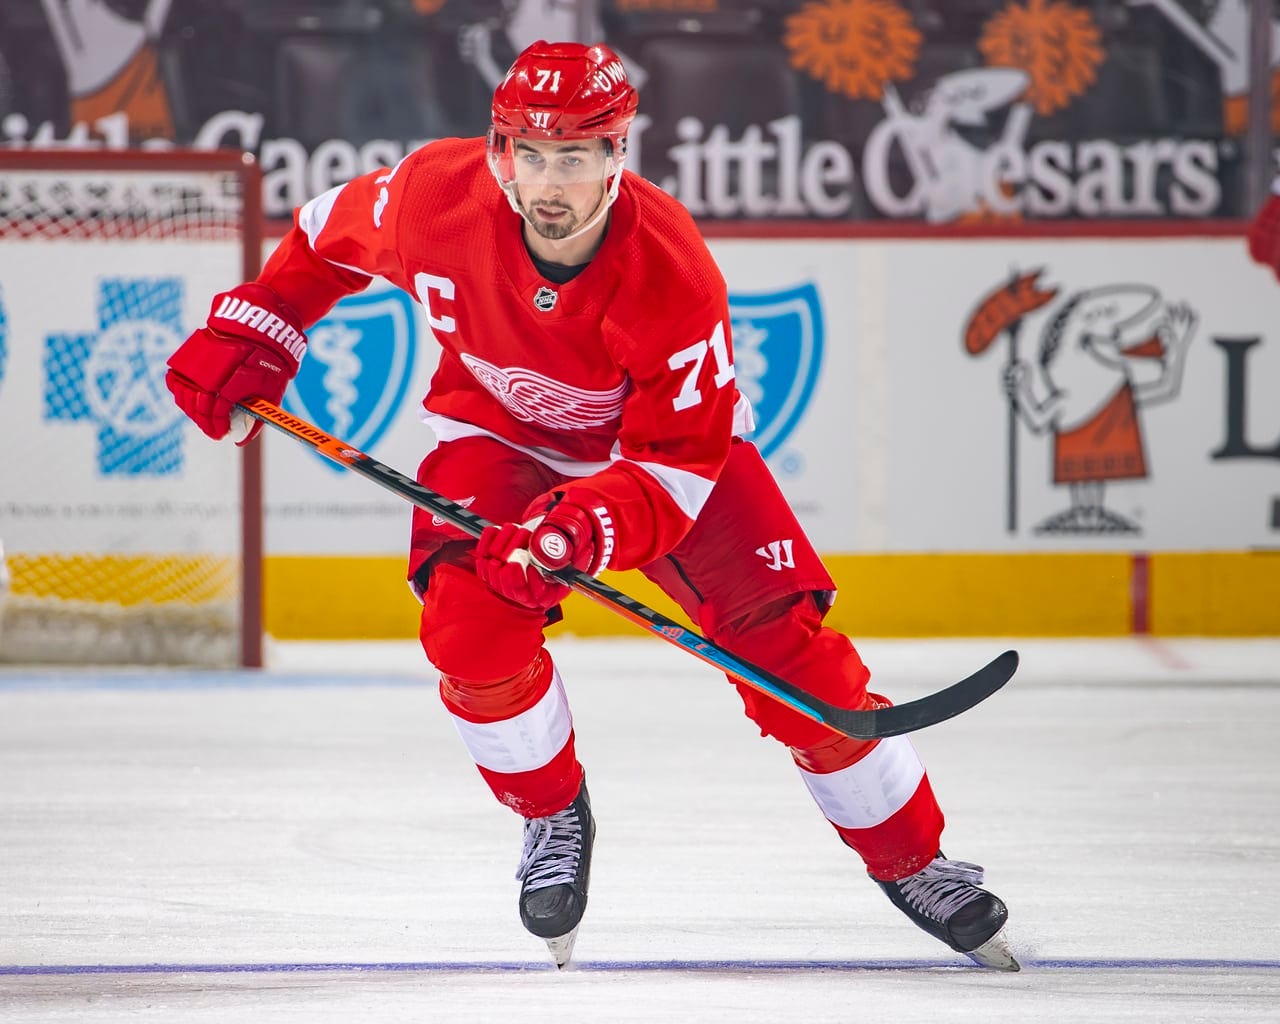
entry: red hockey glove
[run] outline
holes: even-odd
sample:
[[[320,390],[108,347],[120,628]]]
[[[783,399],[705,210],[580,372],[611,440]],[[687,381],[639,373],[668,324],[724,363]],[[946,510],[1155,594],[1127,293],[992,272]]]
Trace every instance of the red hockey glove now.
[[[267,286],[248,282],[215,297],[206,326],[193,333],[168,360],[167,385],[180,409],[206,434],[217,441],[228,436],[232,428],[231,416],[236,403],[251,398],[263,398],[279,404],[290,380],[296,375],[307,343],[295,313]],[[238,445],[247,444],[263,425],[254,419],[233,438]]]
[[[552,571],[571,568],[595,575],[606,566],[613,549],[613,520],[606,507],[587,490],[553,492],[537,499],[524,511],[526,522],[490,526],[482,533],[476,548],[476,574],[496,592],[511,601],[531,608],[544,609],[559,603],[569,594],[570,588],[544,574],[541,569]]]
[[[1248,229],[1247,236],[1250,255],[1257,262],[1270,268],[1280,278],[1280,195],[1271,194],[1255,216]]]

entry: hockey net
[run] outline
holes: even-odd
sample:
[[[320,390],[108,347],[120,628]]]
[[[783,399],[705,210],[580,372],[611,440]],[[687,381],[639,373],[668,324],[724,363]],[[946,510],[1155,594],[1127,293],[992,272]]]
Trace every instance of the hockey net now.
[[[180,414],[164,384],[165,359],[206,315],[212,295],[256,274],[261,255],[260,178],[255,164],[237,153],[0,150],[0,439],[0,662],[260,665],[261,489],[258,444],[243,449],[210,441]]]

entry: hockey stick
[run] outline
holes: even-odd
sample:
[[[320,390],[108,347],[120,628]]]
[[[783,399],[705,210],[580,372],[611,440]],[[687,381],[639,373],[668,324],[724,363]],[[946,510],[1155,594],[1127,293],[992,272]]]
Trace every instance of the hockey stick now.
[[[1008,650],[964,680],[912,702],[873,710],[850,710],[837,707],[740,658],[719,645],[593,577],[579,571],[564,571],[553,575],[572,588],[738,680],[772,696],[802,714],[852,738],[872,740],[916,731],[959,715],[996,692],[1013,676],[1018,664],[1018,653]],[[489,523],[485,519],[265,400],[253,398],[238,407],[255,418],[307,444],[324,455],[476,538]]]

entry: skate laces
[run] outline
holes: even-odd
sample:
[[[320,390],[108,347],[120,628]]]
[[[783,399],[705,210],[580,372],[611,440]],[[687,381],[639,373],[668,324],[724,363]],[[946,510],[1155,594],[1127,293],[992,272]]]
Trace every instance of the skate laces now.
[[[976,886],[983,882],[984,872],[982,866],[938,857],[920,871],[896,883],[908,903],[919,912],[941,923],[946,923],[954,913],[983,894]]]
[[[572,806],[548,817],[525,819],[521,859],[514,878],[524,883],[523,888],[530,891],[557,885],[574,883],[582,851],[582,825],[576,807]]]

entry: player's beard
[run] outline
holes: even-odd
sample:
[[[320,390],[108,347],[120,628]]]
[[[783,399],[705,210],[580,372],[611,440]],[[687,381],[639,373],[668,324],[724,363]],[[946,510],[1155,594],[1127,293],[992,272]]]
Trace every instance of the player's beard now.
[[[602,184],[600,194],[587,212],[585,217],[580,217],[572,207],[562,202],[551,203],[538,201],[526,203],[521,198],[520,205],[526,220],[538,235],[549,240],[562,240],[574,233],[581,225],[598,211],[601,203],[605,201],[606,189]],[[535,208],[540,206],[552,210],[563,210],[569,215],[554,223],[544,221],[536,215]]]

